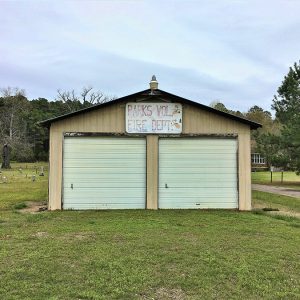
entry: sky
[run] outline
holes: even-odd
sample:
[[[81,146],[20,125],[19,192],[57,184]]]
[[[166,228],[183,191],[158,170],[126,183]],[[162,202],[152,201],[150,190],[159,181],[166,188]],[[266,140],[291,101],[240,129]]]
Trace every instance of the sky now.
[[[17,87],[25,89],[28,99],[35,99],[41,97],[53,100],[57,97],[57,90],[74,90],[78,92],[85,86],[91,86],[96,90],[100,90],[107,95],[120,97],[149,88],[149,83],[153,74],[157,77],[160,89],[209,106],[214,101],[220,101],[228,108],[245,112],[254,104],[270,111],[273,97],[290,67],[300,59],[300,0],[262,0],[168,1],[109,0],[85,1],[50,1],[40,0],[8,1],[0,0],[0,88]]]

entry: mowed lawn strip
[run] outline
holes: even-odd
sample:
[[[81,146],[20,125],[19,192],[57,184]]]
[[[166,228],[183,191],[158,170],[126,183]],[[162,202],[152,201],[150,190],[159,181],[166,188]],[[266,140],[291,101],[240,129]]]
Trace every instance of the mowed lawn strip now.
[[[252,193],[253,203],[254,205],[259,204],[260,206],[264,206],[270,208],[275,208],[292,211],[296,212],[300,212],[300,199],[292,197],[280,195],[272,194],[273,193],[264,192],[253,190]]]
[[[0,272],[1,276],[0,293],[2,299],[242,299],[298,299],[300,295],[300,249],[300,222],[275,219],[268,216],[251,213],[241,213],[234,211],[213,211],[179,210],[142,211],[129,210],[125,211],[84,211],[44,212],[36,214],[25,214],[2,211],[0,215],[0,253],[1,259]]]

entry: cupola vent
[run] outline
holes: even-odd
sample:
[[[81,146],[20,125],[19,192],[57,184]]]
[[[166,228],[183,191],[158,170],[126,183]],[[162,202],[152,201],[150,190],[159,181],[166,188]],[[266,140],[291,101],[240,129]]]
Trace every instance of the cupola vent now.
[[[158,89],[158,80],[157,82],[156,77],[157,76],[153,75],[151,80],[150,83],[150,88],[152,91]]]

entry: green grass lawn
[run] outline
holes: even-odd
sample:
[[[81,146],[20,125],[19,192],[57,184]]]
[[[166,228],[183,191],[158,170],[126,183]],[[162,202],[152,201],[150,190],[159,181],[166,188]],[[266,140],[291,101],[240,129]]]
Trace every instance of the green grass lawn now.
[[[295,218],[277,218],[264,214],[219,210],[214,211],[192,210],[167,210],[151,211],[143,210],[39,212],[35,214],[23,213],[13,208],[22,202],[46,200],[46,177],[39,177],[36,182],[32,182],[22,174],[16,176],[18,170],[13,170],[9,182],[0,186],[0,299],[193,299],[300,299],[300,220]]]
[[[37,214],[24,214],[2,211],[0,215],[1,262],[0,269],[0,295],[5,295],[4,299],[185,299],[280,299],[298,299],[300,295],[300,249],[300,222],[275,219],[267,216],[229,211],[127,211],[45,212]],[[180,295],[175,298],[171,295]]]
[[[283,175],[283,181],[281,184],[281,172],[273,172],[272,177],[272,184],[271,181],[271,174],[268,170],[268,172],[252,172],[252,183],[263,184],[269,184],[279,186],[286,186],[291,188],[300,189],[300,176],[296,175],[295,172],[284,172]]]

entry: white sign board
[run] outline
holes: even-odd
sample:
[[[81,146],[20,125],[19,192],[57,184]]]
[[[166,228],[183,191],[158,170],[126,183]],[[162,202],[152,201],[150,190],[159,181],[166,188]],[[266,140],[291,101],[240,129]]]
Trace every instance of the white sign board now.
[[[178,134],[182,132],[182,105],[178,103],[147,103],[143,102],[139,103],[134,102],[132,103],[126,103],[126,133],[161,133]]]

